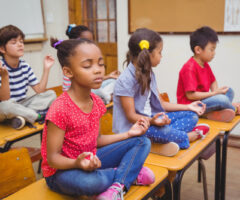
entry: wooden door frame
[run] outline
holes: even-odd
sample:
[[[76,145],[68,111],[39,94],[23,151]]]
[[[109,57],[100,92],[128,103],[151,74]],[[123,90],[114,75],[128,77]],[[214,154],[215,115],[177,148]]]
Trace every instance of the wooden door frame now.
[[[81,2],[80,0],[68,0],[68,4],[69,18],[69,24],[80,24],[82,23]]]

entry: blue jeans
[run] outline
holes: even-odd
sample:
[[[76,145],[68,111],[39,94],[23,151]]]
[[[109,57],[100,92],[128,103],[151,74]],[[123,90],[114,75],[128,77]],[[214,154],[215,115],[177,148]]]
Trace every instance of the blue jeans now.
[[[234,96],[234,91],[230,88],[229,88],[226,94],[219,94],[205,99],[201,100],[205,105],[206,103],[206,109],[205,113],[208,113],[217,110],[227,109],[231,109],[235,111],[235,109],[232,103]]]
[[[175,112],[172,112],[166,113],[171,120],[171,122],[169,125],[161,126],[153,126],[155,125],[150,126],[146,133],[147,137],[149,137],[153,142],[160,143],[165,143],[174,142],[178,144],[181,149],[185,149],[189,147],[189,139],[187,133],[192,131],[193,129],[196,125],[198,121],[198,116],[195,112],[189,111],[179,111]]]
[[[150,151],[151,143],[149,139],[144,136],[132,138],[112,144],[106,146],[99,149],[98,148],[97,155],[101,161],[102,167],[94,171],[90,172],[84,171],[80,169],[58,170],[54,175],[45,178],[48,186],[54,191],[65,194],[74,196],[85,195],[96,195],[101,193],[108,189],[114,182],[118,182],[124,185],[127,191],[131,185],[137,177]]]

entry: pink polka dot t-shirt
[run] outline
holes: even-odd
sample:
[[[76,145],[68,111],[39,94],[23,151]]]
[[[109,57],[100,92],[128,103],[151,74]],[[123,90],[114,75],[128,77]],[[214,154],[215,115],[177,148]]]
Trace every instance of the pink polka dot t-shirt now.
[[[99,131],[99,122],[102,115],[106,112],[106,108],[102,100],[95,94],[91,93],[91,97],[93,101],[93,107],[91,113],[85,113],[74,103],[66,91],[54,101],[50,107],[46,117],[46,122],[50,121],[61,129],[65,131],[65,135],[61,154],[69,158],[75,159],[83,152],[91,152],[96,155],[97,147],[97,139]],[[47,127],[45,122],[42,139],[42,144],[41,151],[43,160],[42,165],[42,169],[44,177],[47,177],[52,175],[58,170],[49,166],[47,160],[47,149],[46,145],[47,135]]]

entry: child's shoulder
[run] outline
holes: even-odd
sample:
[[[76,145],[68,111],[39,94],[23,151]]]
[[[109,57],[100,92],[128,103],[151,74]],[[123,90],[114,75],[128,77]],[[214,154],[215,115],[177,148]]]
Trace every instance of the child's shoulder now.
[[[54,100],[51,105],[52,106],[65,105],[63,104],[67,105],[67,103],[71,100],[67,93],[68,92],[64,92]]]
[[[99,105],[104,105],[105,107],[105,105],[102,99],[100,98],[102,97],[100,97],[92,92],[91,91],[91,96],[94,102],[98,104]]]
[[[197,63],[192,56],[189,60],[188,58],[188,61],[184,63],[183,68],[182,66],[181,71],[192,70],[196,69],[198,64]]]
[[[136,71],[134,66],[131,64],[129,64],[120,75],[117,80],[117,82],[122,82],[126,84],[129,84],[134,83],[134,85],[136,81],[135,74]]]

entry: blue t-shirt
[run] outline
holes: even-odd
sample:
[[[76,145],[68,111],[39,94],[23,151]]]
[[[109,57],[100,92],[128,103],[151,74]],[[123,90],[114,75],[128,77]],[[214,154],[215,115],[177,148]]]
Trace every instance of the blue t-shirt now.
[[[135,109],[136,113],[143,115],[145,115],[144,112],[144,107],[148,98],[149,92],[147,89],[143,95],[141,93],[141,87],[137,81],[135,77],[135,68],[133,64],[129,62],[129,65],[119,77],[116,82],[114,90],[113,100],[114,104],[113,109],[113,132],[117,133],[121,133],[125,132],[129,130],[133,124],[129,122],[122,107],[120,100],[120,96],[124,96],[133,97],[134,99]],[[160,112],[164,112],[164,110],[161,105],[159,98],[159,93],[157,87],[157,85],[154,73],[152,71],[151,75],[151,79],[150,88],[151,92],[150,101],[152,115],[154,115]]]

